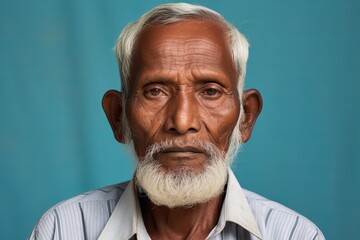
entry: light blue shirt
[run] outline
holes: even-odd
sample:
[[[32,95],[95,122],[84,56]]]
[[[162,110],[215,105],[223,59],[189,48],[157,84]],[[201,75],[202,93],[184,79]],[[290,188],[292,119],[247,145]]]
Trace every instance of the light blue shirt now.
[[[38,222],[29,238],[31,240],[46,240],[50,239],[63,240],[91,239],[108,240],[126,240],[131,239],[146,240],[150,239],[143,222],[137,195],[134,185],[134,181],[132,181],[95,190],[60,203],[47,211]],[[243,239],[259,240],[320,240],[325,239],[320,230],[309,220],[297,213],[279,204],[264,198],[256,194],[241,188],[233,173],[230,169],[225,198],[218,222],[206,239],[222,240]]]

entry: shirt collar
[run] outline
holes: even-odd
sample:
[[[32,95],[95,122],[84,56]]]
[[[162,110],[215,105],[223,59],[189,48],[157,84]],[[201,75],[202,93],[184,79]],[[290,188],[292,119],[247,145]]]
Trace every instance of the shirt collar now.
[[[128,185],[118,202],[113,212],[103,230],[98,240],[126,240],[131,238],[134,234],[138,234],[138,239],[151,239],[147,233],[143,222],[138,199],[135,189],[134,179]],[[217,228],[222,229],[224,228],[227,221],[233,222],[241,226],[260,239],[262,239],[261,234],[257,225],[255,219],[244,194],[234,174],[230,168],[225,199],[223,204],[218,223]]]
[[[145,239],[150,239],[146,231],[143,221],[138,199],[136,194],[134,180],[132,180],[128,185],[116,205],[114,210],[99,237],[98,240],[127,240],[131,238],[134,234],[145,236]]]
[[[222,209],[220,215],[218,225],[217,227],[222,228],[224,227],[227,221],[233,222],[239,225],[257,237],[257,238],[262,239],[261,234],[247,200],[243,191],[232,170],[229,168],[229,173],[227,186],[225,198]]]

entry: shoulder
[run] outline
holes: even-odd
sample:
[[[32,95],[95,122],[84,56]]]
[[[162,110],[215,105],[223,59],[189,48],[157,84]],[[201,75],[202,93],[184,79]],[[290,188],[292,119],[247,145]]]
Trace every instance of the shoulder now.
[[[308,219],[295,211],[288,208],[283,205],[265,198],[253,192],[243,189],[245,195],[259,227],[263,235],[264,239],[280,239],[307,240],[305,239],[314,240],[320,240],[325,239],[322,233],[318,227]]]
[[[107,221],[129,182],[121,183],[101,188],[81,194],[57,204],[44,213],[34,228],[29,239],[83,239],[85,234],[95,235],[100,233]],[[85,232],[85,226],[92,226],[92,231],[88,233]],[[89,238],[93,237],[87,236]]]

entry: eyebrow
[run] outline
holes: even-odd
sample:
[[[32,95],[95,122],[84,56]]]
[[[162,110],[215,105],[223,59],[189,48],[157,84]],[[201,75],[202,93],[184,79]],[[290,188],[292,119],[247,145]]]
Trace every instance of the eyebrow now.
[[[222,71],[217,71],[210,68],[203,70],[191,70],[191,77],[194,83],[216,83],[225,88],[231,87],[233,85],[232,81],[229,76]],[[137,79],[138,85],[141,81],[141,87],[146,86],[150,84],[154,84],[177,83],[178,75],[177,71],[171,73],[171,70],[163,70],[153,69],[155,70],[150,70],[145,73],[140,75]]]

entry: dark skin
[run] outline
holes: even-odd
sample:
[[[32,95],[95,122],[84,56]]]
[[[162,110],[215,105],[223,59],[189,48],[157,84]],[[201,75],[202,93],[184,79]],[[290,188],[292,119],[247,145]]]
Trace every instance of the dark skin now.
[[[139,158],[143,157],[147,148],[152,144],[165,139],[178,139],[184,141],[198,140],[209,141],[225,152],[228,148],[228,140],[237,122],[240,110],[239,94],[237,90],[237,74],[233,65],[229,44],[223,29],[218,23],[208,20],[187,20],[173,24],[149,27],[142,31],[135,46],[131,76],[129,98],[126,103],[126,111],[136,153]],[[147,231],[152,239],[204,239],[217,223],[225,195],[221,195],[206,203],[199,204],[191,208],[181,207],[171,209],[164,206],[156,206],[147,198],[141,200],[141,208],[144,221]],[[175,149],[170,152],[161,152],[155,157],[165,171],[172,171],[185,166],[194,171],[201,171],[207,160],[207,155],[197,148],[184,151]],[[242,136],[242,143],[248,141],[257,118],[262,108],[262,101],[260,93],[255,89],[243,91],[243,105],[245,113],[241,123],[240,129]],[[103,97],[103,107],[112,128],[115,137],[119,142],[124,143],[123,132],[119,121],[122,110],[121,102],[125,100],[120,92],[111,89]]]

